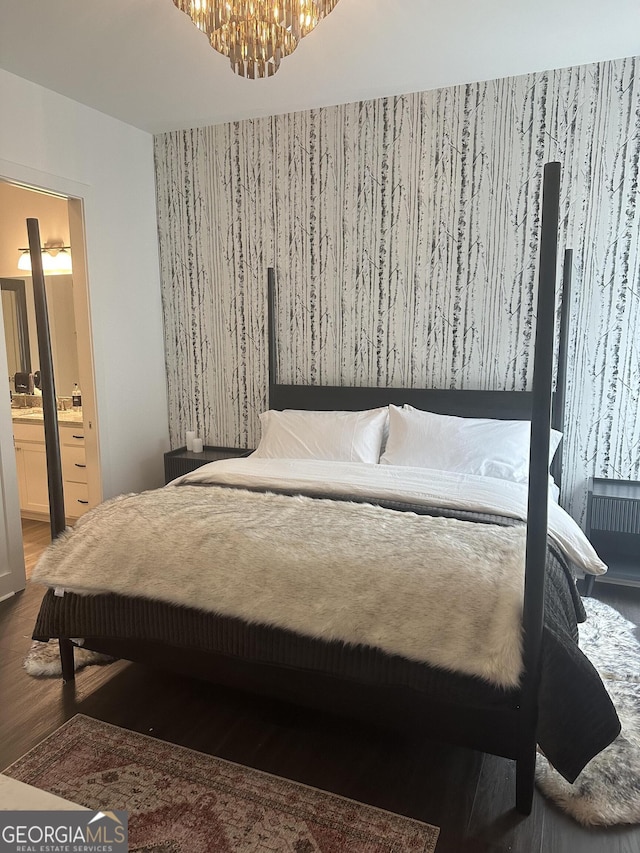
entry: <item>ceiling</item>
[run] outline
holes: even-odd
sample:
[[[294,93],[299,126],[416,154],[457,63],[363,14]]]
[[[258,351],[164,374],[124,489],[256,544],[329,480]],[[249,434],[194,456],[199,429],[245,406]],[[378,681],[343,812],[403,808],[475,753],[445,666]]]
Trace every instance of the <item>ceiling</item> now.
[[[142,129],[152,132],[216,124],[233,120],[311,108],[640,54],[640,2],[636,0],[395,0],[341,0],[333,12],[301,43],[272,79],[252,81],[235,76],[227,59],[213,51],[205,36],[168,0],[0,0],[0,67]]]

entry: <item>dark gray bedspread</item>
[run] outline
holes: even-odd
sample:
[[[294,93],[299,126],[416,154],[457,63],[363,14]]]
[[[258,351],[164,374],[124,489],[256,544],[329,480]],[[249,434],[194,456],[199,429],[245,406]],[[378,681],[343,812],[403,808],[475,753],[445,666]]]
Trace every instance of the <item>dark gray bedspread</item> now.
[[[55,637],[88,637],[154,641],[264,663],[327,673],[333,677],[371,684],[396,685],[437,696],[440,702],[477,707],[517,706],[520,691],[500,689],[480,679],[446,671],[382,652],[378,649],[317,640],[291,632],[148,599],[125,598],[117,595],[78,596],[68,593],[58,598],[50,591],[45,595],[33,634],[34,640]],[[619,734],[618,716],[599,676],[577,645],[577,623],[586,617],[570,567],[553,545],[549,546],[546,568],[545,609],[539,701],[538,744],[554,767],[569,781],[573,781],[587,762]],[[513,525],[521,522],[493,515],[381,501],[375,502],[392,509],[459,518],[484,523]]]

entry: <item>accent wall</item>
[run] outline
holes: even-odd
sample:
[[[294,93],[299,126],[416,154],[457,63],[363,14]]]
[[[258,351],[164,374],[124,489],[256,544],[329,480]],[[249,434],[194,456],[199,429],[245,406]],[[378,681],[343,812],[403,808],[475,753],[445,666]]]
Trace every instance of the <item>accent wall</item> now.
[[[281,381],[304,383],[511,389],[528,389],[531,380],[542,173],[546,160],[562,162],[560,266],[564,247],[574,248],[574,292],[572,297],[563,501],[578,519],[583,516],[587,477],[593,474],[636,479],[640,474],[640,214],[638,191],[640,148],[640,60],[632,58],[155,136],[156,176],[171,444],[181,446],[186,428],[195,428],[208,444],[255,447],[259,439],[258,414],[267,407],[266,340],[266,269],[273,264],[277,277],[278,376]]]

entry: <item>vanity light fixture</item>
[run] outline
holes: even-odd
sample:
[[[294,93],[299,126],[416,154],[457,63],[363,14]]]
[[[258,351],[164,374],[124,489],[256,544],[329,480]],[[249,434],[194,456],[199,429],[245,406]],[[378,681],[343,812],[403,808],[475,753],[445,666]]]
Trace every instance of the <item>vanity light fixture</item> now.
[[[230,59],[231,67],[238,75],[253,79],[273,76],[277,72],[281,59],[291,54],[296,48],[300,40],[315,28],[321,19],[329,14],[337,4],[338,0],[173,0],[176,7],[189,16],[197,28],[207,35],[212,47]]]
[[[42,257],[43,273],[46,275],[67,275],[72,273],[72,263],[70,251],[71,246],[45,244],[42,248]],[[22,253],[18,261],[18,269],[27,272],[31,272],[31,256],[28,248],[22,248],[18,250]]]

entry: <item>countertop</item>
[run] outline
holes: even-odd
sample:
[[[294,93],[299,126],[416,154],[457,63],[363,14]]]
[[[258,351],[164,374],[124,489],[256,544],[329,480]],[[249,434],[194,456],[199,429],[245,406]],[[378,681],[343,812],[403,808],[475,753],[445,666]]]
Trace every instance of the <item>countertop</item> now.
[[[33,423],[44,423],[42,408],[23,408],[11,408],[12,423],[22,423],[26,424]],[[82,411],[76,412],[72,410],[59,410],[57,411],[59,425],[82,425],[83,421]]]

